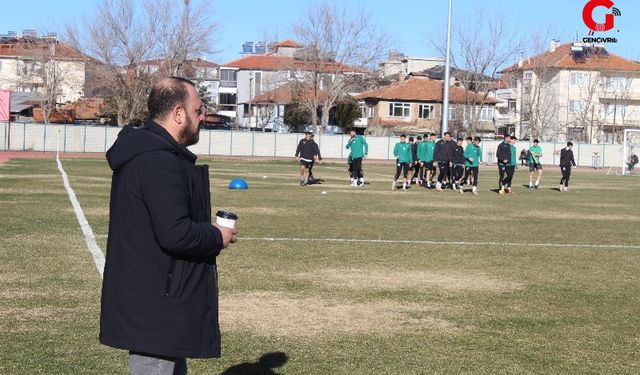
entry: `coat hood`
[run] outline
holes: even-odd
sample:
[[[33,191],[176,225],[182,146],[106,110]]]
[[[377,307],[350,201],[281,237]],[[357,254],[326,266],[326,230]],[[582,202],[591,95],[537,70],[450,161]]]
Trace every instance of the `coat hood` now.
[[[153,121],[147,120],[142,126],[136,127],[129,125],[123,127],[111,148],[107,151],[106,156],[108,163],[112,170],[117,170],[121,168],[131,160],[137,156],[144,153],[153,151],[166,150],[178,154],[194,164],[197,157],[185,147],[176,142],[170,134],[162,127]]]

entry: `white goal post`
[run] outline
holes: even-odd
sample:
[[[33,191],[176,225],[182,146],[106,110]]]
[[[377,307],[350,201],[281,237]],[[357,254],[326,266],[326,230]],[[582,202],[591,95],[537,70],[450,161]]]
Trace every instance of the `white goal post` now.
[[[635,169],[640,167],[637,163],[631,163],[632,155],[635,155],[635,159],[636,158],[640,157],[639,152],[640,154],[640,129],[625,129],[624,132],[623,159],[622,157],[622,175],[627,175],[633,173]]]

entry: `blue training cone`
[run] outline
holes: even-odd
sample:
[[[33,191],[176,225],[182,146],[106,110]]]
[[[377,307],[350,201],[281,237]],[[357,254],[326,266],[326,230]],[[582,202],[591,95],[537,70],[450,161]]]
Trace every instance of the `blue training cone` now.
[[[229,189],[248,189],[248,185],[246,181],[240,178],[235,178],[231,180],[228,186]]]

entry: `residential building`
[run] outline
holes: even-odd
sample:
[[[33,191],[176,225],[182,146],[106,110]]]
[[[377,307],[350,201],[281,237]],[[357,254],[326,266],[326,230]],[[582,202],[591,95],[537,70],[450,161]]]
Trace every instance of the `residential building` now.
[[[218,114],[230,117],[243,127],[263,127],[258,122],[258,116],[254,107],[256,97],[260,97],[263,109],[266,101],[284,97],[278,89],[284,85],[294,82],[308,81],[315,78],[317,82],[317,89],[322,90],[336,79],[335,71],[344,70],[335,60],[335,56],[326,56],[318,65],[304,58],[306,51],[305,47],[290,40],[285,40],[278,43],[270,44],[268,52],[263,54],[248,54],[239,59],[223,64],[219,68],[219,76],[220,80],[218,106]],[[267,129],[272,130],[272,122],[268,122]],[[314,72],[320,73],[317,77],[309,77]],[[288,102],[282,102],[274,104],[284,105]]]
[[[429,132],[440,133],[444,82],[440,80],[433,80],[423,76],[411,76],[407,79],[361,94],[356,97],[361,103],[363,118],[358,122],[366,124],[366,132],[370,135],[397,135],[401,133],[408,133],[419,134]],[[474,126],[474,134],[467,135],[494,136],[495,128],[493,121],[493,114],[496,100],[477,93],[470,92],[458,86],[450,86],[449,95],[449,129],[454,133],[461,135],[468,132],[468,128],[463,122],[465,111],[475,111],[477,120]]]
[[[444,60],[439,57],[408,57],[401,53],[396,51],[390,51],[387,60],[379,63],[379,73],[382,78],[393,79],[401,79],[410,74],[419,72],[444,64]]]
[[[78,51],[58,40],[55,33],[50,33],[44,36],[39,36],[34,30],[25,30],[20,37],[14,31],[0,36],[0,89],[5,89],[17,92],[37,92],[44,95],[48,98],[55,97],[56,103],[62,103],[73,102],[84,96],[85,72],[87,57]]]
[[[202,58],[188,59],[182,63],[179,69],[179,75],[194,82],[198,88],[206,88],[210,106],[217,106],[219,97],[219,87],[220,81],[218,75],[220,65]],[[139,63],[141,67],[151,74],[157,73],[164,69],[164,64],[162,60],[149,60]]]
[[[515,117],[514,126],[517,134],[521,137],[533,137],[550,141],[615,142],[620,142],[624,128],[640,128],[640,63],[609,53],[604,45],[580,43],[561,44],[557,41],[552,41],[549,50],[531,58],[521,60],[516,64],[502,71],[507,78],[500,94],[511,103],[515,101]]]

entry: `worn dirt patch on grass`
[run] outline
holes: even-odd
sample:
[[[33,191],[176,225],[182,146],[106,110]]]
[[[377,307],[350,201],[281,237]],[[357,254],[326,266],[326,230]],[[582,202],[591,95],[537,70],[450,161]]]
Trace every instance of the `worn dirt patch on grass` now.
[[[65,193],[64,187],[60,186],[60,188],[54,189],[55,188],[49,189],[44,189],[26,188],[22,189],[14,188],[0,188],[0,193],[7,194],[13,194],[21,196],[28,195],[51,194],[56,194]]]
[[[272,292],[258,292],[223,296],[220,301],[220,320],[222,328],[237,331],[249,331],[253,334],[264,336],[281,336],[310,337],[351,334],[370,334],[391,335],[402,332],[428,331],[435,333],[450,334],[458,332],[461,328],[448,321],[431,316],[434,310],[428,306],[408,303],[404,304],[391,301],[362,302],[354,303],[318,298],[294,298],[291,294]]]
[[[292,276],[297,279],[309,281],[333,288],[345,288],[363,290],[432,289],[436,288],[451,291],[474,291],[509,292],[523,288],[521,284],[488,277],[480,274],[448,272],[416,271],[392,271],[349,269],[324,269],[308,273],[299,273]]]
[[[26,179],[49,180],[59,180],[61,175],[57,174],[0,174],[0,178],[14,179],[20,179],[18,180]]]
[[[640,216],[621,214],[613,214],[591,213],[582,213],[579,218],[580,220],[603,221],[616,221],[620,220],[625,221],[640,221]],[[577,218],[575,213],[558,212],[530,212],[526,214],[530,218],[565,220],[576,220]]]
[[[85,215],[90,216],[109,216],[109,209],[108,205],[103,207],[82,207],[82,209]],[[75,214],[75,210],[72,208],[66,208],[62,210],[71,214]]]
[[[298,210],[285,207],[244,207],[236,209],[239,214],[246,215],[250,214],[253,215],[284,215],[288,216],[300,214],[301,212]]]

